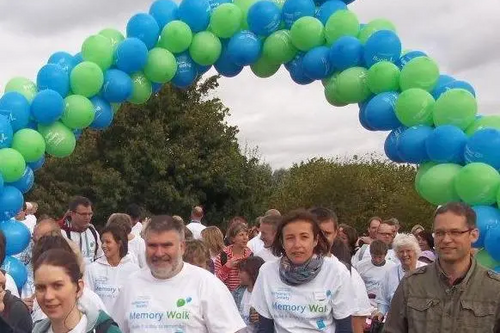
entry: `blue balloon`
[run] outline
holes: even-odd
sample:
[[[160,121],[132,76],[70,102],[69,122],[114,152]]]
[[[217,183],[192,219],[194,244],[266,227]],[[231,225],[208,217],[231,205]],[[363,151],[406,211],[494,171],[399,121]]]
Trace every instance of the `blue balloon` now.
[[[257,35],[262,36],[268,36],[274,32],[278,29],[281,23],[281,10],[274,2],[268,1],[258,1],[253,4],[249,9],[247,19],[249,30]]]
[[[45,161],[45,155],[38,160],[34,162],[28,162],[27,165],[29,167],[34,171],[40,170],[43,165],[44,165]]]
[[[177,61],[178,68],[176,73],[174,77],[171,82],[175,86],[179,88],[185,88],[189,87],[193,83],[194,83],[198,75],[195,63],[189,55],[189,54],[185,52],[175,56]]]
[[[488,164],[496,169],[500,169],[500,149],[498,149],[500,142],[500,130],[489,128],[484,129],[481,129],[474,133],[468,140],[465,146],[464,157],[466,163],[480,162]]]
[[[356,0],[342,0],[345,4],[349,4],[355,1]]]
[[[76,140],[79,140],[82,134],[83,134],[83,130],[81,129],[75,129],[72,131],[74,135]]]
[[[341,10],[347,10],[347,7],[345,3],[341,1],[337,0],[331,0],[324,2],[318,9],[315,15],[316,18],[319,19],[325,26],[331,15],[333,15],[336,11]]]
[[[306,75],[304,70],[303,63],[304,53],[299,52],[293,60],[285,64],[285,68],[288,70],[291,77],[294,82],[301,85],[306,85],[315,81]]]
[[[4,186],[4,180],[2,175],[0,173],[0,192]]]
[[[243,69],[243,66],[236,65],[230,58],[228,53],[227,46],[228,42],[222,41],[222,49],[221,54],[219,58],[214,65],[214,67],[220,75],[227,77],[234,77],[240,73]]]
[[[15,258],[10,256],[7,256],[1,266],[14,280],[18,289],[22,289],[27,280],[27,271],[26,267],[22,262]]]
[[[366,120],[366,107],[367,103],[360,103],[359,108],[359,113],[358,118],[362,127],[370,131],[375,131],[368,123]]]
[[[94,107],[95,112],[95,116],[93,121],[89,127],[93,129],[97,129],[99,130],[107,128],[112,123],[114,114],[110,103],[102,98],[98,96],[94,96],[94,97],[90,99]]]
[[[401,163],[405,162],[401,157],[398,150],[399,140],[402,134],[407,129],[404,127],[400,127],[390,132],[385,141],[384,146],[384,150],[387,157],[392,161],[397,163]]]
[[[329,55],[330,49],[325,46],[320,46],[312,49],[307,52],[304,56],[302,62],[303,67],[305,75],[313,79],[317,80],[322,79],[327,77],[333,73],[333,67],[330,62]]]
[[[125,101],[132,95],[133,89],[133,85],[132,80],[128,74],[120,70],[116,69],[110,69],[105,72],[104,77],[104,82],[102,90],[102,95],[108,102],[113,103],[121,103]]]
[[[174,20],[178,20],[178,7],[176,3],[170,0],[156,0],[150,7],[149,14],[154,17],[161,31],[166,24]]]
[[[435,87],[432,93],[433,97],[437,100],[442,94],[451,89],[464,89],[468,91],[473,95],[476,96],[476,94],[474,88],[468,83],[464,81],[457,80],[453,80],[455,81],[448,82]],[[439,85],[439,80],[438,83]]]
[[[230,39],[227,48],[228,55],[231,60],[237,65],[244,66],[252,64],[256,62],[259,58],[261,52],[262,44],[261,40],[253,33],[247,30],[245,30],[237,33]]]
[[[161,89],[163,86],[163,84],[162,83],[158,83],[152,82],[152,89],[153,93],[158,93]]]
[[[32,102],[31,107],[31,114],[35,121],[41,124],[50,124],[54,122],[59,119],[62,115],[64,111],[65,104],[63,99],[60,94],[53,90],[48,89],[39,92],[35,97]]]
[[[455,77],[454,79],[452,76],[441,74],[434,88],[431,92],[432,96],[437,100],[437,99],[442,93],[441,87],[445,85],[454,81],[455,81]]]
[[[65,71],[69,74],[76,65],[75,58],[74,56],[66,52],[61,51],[55,53],[51,55],[48,61],[48,64],[54,64],[58,65]]]
[[[145,44],[148,49],[152,49],[157,44],[160,33],[160,29],[158,24],[153,16],[145,13],[139,13],[130,18],[126,28],[127,33],[127,37],[132,38],[138,38]]]
[[[350,36],[344,36],[340,38],[331,46],[329,56],[330,61],[336,70],[342,71],[348,68],[353,67],[360,65],[363,61],[363,46],[361,42],[357,38]]]
[[[140,39],[136,38],[127,38],[119,43],[116,50],[115,55],[115,64],[117,68],[126,73],[130,74],[134,73],[143,69],[147,62],[148,56],[148,48]]]
[[[486,234],[484,241],[485,248],[488,253],[494,260],[499,261],[500,261],[500,227],[497,226],[497,227],[489,229]]]
[[[191,29],[193,33],[195,33],[206,30],[209,25],[210,21],[210,4],[208,0],[183,0],[179,6],[178,15],[179,19],[186,23]]]
[[[286,0],[282,8],[282,18],[285,24],[286,29],[290,29],[294,22],[300,18],[306,16],[314,16],[315,14],[316,8],[315,4],[313,0]]]
[[[227,3],[231,3],[234,1],[230,0],[209,0],[209,3],[211,12],[213,12],[213,10],[222,4]]]
[[[406,162],[420,164],[429,160],[426,149],[426,141],[430,134],[432,133],[433,129],[432,127],[424,125],[419,125],[408,128],[404,131],[399,138],[398,147],[398,152],[400,157]]]
[[[37,76],[37,86],[39,90],[51,89],[59,93],[63,98],[67,96],[70,90],[70,85],[69,74],[63,68],[58,65],[52,64],[47,64],[40,69]]]
[[[79,64],[84,61],[83,57],[81,53],[81,52],[78,53],[74,55],[74,60],[75,66]]]
[[[487,232],[491,229],[500,227],[500,210],[494,207],[490,206],[475,206],[472,207],[476,214],[476,225],[479,231],[479,237],[477,241],[473,243],[473,247],[478,248],[483,248]]]
[[[28,166],[27,165],[24,172],[22,177],[18,180],[14,182],[10,183],[6,183],[5,185],[10,186],[12,186],[18,189],[21,193],[25,194],[30,191],[34,184],[35,179],[33,170]]]
[[[206,66],[200,65],[196,63],[195,62],[196,66],[197,72],[199,76],[200,76],[207,72],[211,69],[212,65],[208,65]]]
[[[394,62],[398,60],[400,56],[402,47],[401,42],[399,38],[395,32],[388,30],[380,30],[371,35],[365,44],[364,51],[364,59],[367,66],[370,67],[374,64],[381,61],[385,61]]]
[[[415,58],[423,56],[427,56],[427,54],[421,51],[411,51],[402,56],[397,60],[395,64],[401,69],[411,60]]]
[[[382,131],[393,130],[402,126],[395,113],[395,103],[399,95],[397,92],[383,92],[373,97],[368,103],[365,108],[365,114],[366,124],[374,130]]]
[[[426,144],[426,150],[430,160],[439,163],[447,163],[464,164],[464,149],[468,138],[466,134],[459,128],[453,125],[443,125],[435,128],[431,134],[427,139]]]
[[[21,94],[17,92],[6,92],[0,99],[0,115],[7,117],[11,124],[12,128],[14,132],[26,127],[29,121],[30,113],[30,105],[28,100]]]
[[[7,148],[11,147],[12,142],[14,133],[10,122],[6,116],[0,115],[0,148]]]
[[[0,191],[0,219],[6,220],[11,218],[18,214],[22,210],[23,206],[24,200],[23,194],[16,188],[12,186],[4,186]]]

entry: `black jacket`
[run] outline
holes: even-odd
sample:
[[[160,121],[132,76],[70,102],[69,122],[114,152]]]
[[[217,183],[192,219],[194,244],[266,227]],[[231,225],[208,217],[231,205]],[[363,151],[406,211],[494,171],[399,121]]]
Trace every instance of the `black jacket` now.
[[[3,302],[5,307],[3,312],[0,313],[0,333],[31,333],[33,325],[31,316],[29,310],[22,300],[15,296],[10,293],[10,291],[6,291]]]

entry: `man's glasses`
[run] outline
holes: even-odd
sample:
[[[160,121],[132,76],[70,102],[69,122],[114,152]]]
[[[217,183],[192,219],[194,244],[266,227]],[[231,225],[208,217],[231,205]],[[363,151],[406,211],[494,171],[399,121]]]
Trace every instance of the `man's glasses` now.
[[[466,230],[447,230],[449,231],[441,230],[435,230],[434,232],[434,236],[437,238],[443,238],[447,235],[454,239],[458,238],[464,234],[472,231],[474,229],[468,229]]]
[[[78,212],[74,212],[77,214],[84,217],[91,217],[93,216],[93,212],[88,213],[84,212],[86,213]]]

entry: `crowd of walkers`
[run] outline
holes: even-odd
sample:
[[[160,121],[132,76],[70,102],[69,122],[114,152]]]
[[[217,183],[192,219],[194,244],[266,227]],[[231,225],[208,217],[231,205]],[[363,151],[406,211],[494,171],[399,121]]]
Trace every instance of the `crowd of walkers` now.
[[[130,205],[125,212],[112,214],[99,232],[92,223],[93,205],[86,197],[76,197],[69,205],[67,213],[60,219],[36,215],[36,203],[27,203],[15,219],[26,225],[32,234],[30,246],[16,257],[25,264],[28,274],[27,283],[19,290],[7,271],[0,271],[0,333],[120,333],[166,332],[179,333],[204,332],[218,333],[325,332],[351,333],[376,332],[398,333],[411,332],[500,332],[500,276],[477,264],[472,245],[479,237],[474,210],[462,203],[451,203],[438,207],[433,218],[431,231],[417,224],[406,234],[398,219],[373,217],[367,223],[366,234],[359,236],[356,229],[340,222],[334,211],[321,207],[294,210],[283,215],[276,209],[267,210],[251,224],[243,217],[232,218],[224,231],[205,220],[202,206],[194,207],[186,223],[181,216],[160,215],[144,218],[138,205]],[[0,263],[4,260],[7,240],[0,231]]]

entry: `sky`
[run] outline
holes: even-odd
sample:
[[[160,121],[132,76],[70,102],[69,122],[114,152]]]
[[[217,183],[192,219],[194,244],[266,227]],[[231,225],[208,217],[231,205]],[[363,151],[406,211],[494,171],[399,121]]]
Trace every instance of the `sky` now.
[[[227,121],[239,128],[238,139],[241,147],[258,148],[261,159],[275,168],[287,167],[305,160],[316,157],[330,158],[338,156],[344,157],[374,153],[383,156],[383,144],[388,132],[369,132],[359,124],[357,106],[334,107],[327,103],[320,81],[306,86],[294,84],[285,68],[281,68],[273,77],[266,79],[257,78],[248,68],[235,78],[222,78],[218,89],[214,93],[230,110],[231,114]],[[499,85],[500,71],[500,39],[498,35],[498,18],[500,14],[500,2],[496,0],[466,1],[448,0],[358,0],[349,6],[363,23],[378,18],[386,18],[395,23],[404,49],[422,50],[438,62],[442,74],[448,74],[471,83],[477,91],[480,114],[494,114],[500,111]],[[39,69],[43,66],[51,54],[57,51],[78,52],[84,39],[104,28],[113,27],[123,32],[129,18],[137,12],[147,12],[152,0],[87,0],[83,1],[51,0],[23,1],[0,0],[0,84],[1,91],[10,78],[21,75],[34,80]],[[216,73],[211,70],[207,75]]]

